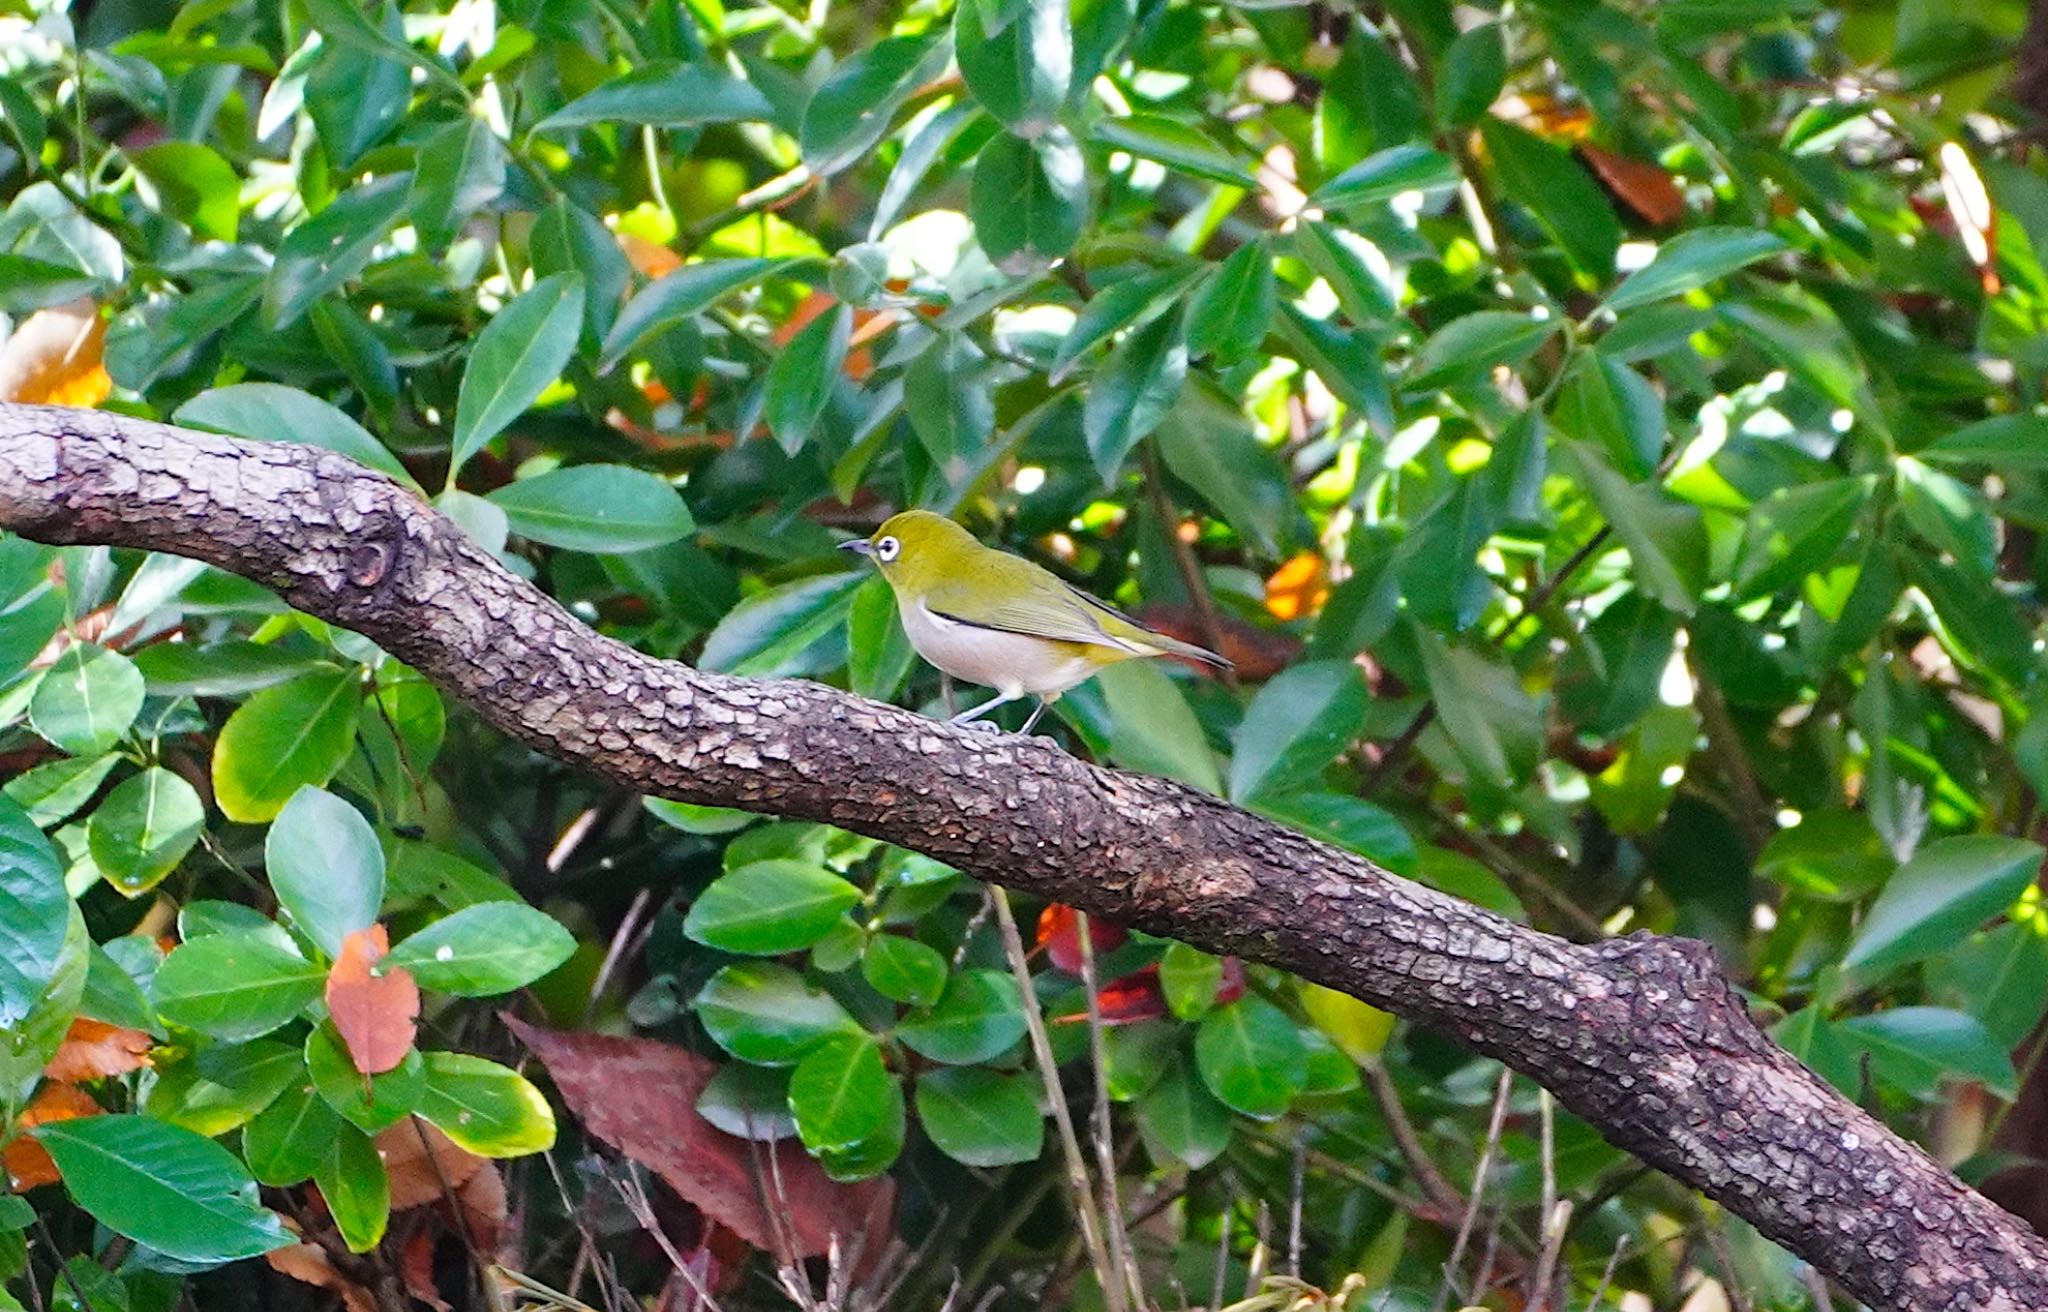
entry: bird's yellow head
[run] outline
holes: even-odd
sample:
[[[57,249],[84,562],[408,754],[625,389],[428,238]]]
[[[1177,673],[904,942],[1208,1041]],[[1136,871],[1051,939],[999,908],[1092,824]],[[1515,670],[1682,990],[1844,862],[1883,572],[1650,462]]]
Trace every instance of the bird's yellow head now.
[[[979,554],[986,550],[967,530],[951,520],[926,510],[909,510],[890,517],[868,539],[855,539],[841,544],[842,548],[872,559],[894,589],[920,595],[942,580],[956,579],[970,571]]]

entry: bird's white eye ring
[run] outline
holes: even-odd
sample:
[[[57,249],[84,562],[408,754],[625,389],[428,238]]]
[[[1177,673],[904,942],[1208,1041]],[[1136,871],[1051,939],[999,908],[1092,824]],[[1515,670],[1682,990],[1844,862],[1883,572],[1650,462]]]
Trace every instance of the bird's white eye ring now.
[[[875,545],[875,553],[878,559],[884,562],[890,562],[895,560],[900,550],[900,542],[894,535],[882,537]]]

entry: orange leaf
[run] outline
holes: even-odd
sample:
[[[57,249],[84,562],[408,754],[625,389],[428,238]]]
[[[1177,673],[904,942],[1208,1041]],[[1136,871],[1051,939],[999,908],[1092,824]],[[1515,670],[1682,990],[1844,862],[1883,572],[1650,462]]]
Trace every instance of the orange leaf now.
[[[1610,195],[1624,203],[1642,219],[1653,226],[1666,226],[1683,217],[1686,211],[1683,194],[1669,173],[1656,164],[1623,156],[1587,143],[1575,147],[1580,159],[1593,171]]]
[[[101,362],[106,323],[89,297],[36,312],[24,320],[0,348],[0,400],[91,408],[110,395],[112,384]]]
[[[1040,915],[1037,932],[1037,944],[1046,950],[1048,960],[1057,968],[1071,974],[1079,974],[1082,966],[1077,913],[1074,908],[1060,904],[1049,904]],[[1129,936],[1122,927],[1099,917],[1089,919],[1091,954],[1099,957],[1121,946]]]
[[[1288,561],[1265,580],[1265,602],[1269,613],[1282,620],[1290,620],[1318,612],[1328,596],[1327,574],[1323,558],[1315,552],[1303,551]]]
[[[380,1132],[374,1141],[389,1178],[391,1208],[394,1213],[443,1199],[445,1189],[459,1192],[484,1166],[484,1159],[461,1148],[432,1124],[410,1117]]]
[[[399,967],[379,975],[372,968],[389,951],[386,928],[377,923],[347,936],[326,983],[326,1004],[357,1070],[366,1075],[380,1074],[398,1066],[415,1041],[420,1000],[418,988],[410,973]]]
[[[376,1312],[377,1303],[370,1291],[340,1273],[327,1253],[316,1244],[304,1242],[267,1252],[263,1258],[273,1270],[314,1287],[337,1291],[346,1312]],[[296,1226],[288,1217],[284,1224],[296,1230]]]
[[[73,1084],[51,1081],[45,1083],[17,1120],[15,1128],[18,1134],[0,1153],[10,1188],[16,1193],[45,1184],[55,1183],[61,1178],[53,1161],[41,1144],[24,1133],[35,1126],[102,1114],[102,1109],[91,1096]]]
[[[73,1021],[65,1039],[46,1067],[44,1075],[53,1080],[76,1082],[121,1074],[152,1065],[149,1053],[154,1041],[148,1034],[80,1016]]]
[[[619,233],[618,238],[619,244],[629,263],[636,271],[651,279],[659,278],[681,267],[683,263],[682,257],[669,248],[630,233]]]

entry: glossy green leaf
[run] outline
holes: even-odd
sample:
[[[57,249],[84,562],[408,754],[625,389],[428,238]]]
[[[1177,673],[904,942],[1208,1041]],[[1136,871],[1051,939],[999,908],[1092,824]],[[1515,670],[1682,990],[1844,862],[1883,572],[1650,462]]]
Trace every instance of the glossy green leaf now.
[[[1388,811],[1364,799],[1343,794],[1302,791],[1258,796],[1251,804],[1251,809],[1307,834],[1359,854],[1397,873],[1412,874],[1418,858],[1414,841],[1400,821]]]
[[[805,1054],[790,1076],[787,1098],[802,1143],[834,1179],[858,1179],[876,1174],[891,1164],[903,1145],[905,1112],[901,1084],[885,1068],[879,1042],[865,1034],[841,1034],[824,1039]]]
[[[227,818],[246,824],[272,820],[301,787],[324,785],[340,768],[353,746],[361,693],[359,677],[352,671],[320,671],[256,693],[230,716],[216,741],[212,764],[212,780],[216,804]]]
[[[534,130],[548,132],[612,123],[661,127],[691,127],[707,124],[770,119],[772,105],[754,85],[708,64],[656,59],[601,85],[543,119]]]
[[[861,960],[863,978],[880,994],[896,1002],[922,1007],[935,1003],[943,993],[950,966],[945,955],[917,939],[891,934],[876,934],[867,941]]]
[[[1660,246],[1652,262],[1629,276],[1604,302],[1605,308],[1617,313],[1694,290],[1786,249],[1784,242],[1773,234],[1753,229],[1704,227],[1684,232]]]
[[[389,1177],[381,1154],[367,1132],[354,1125],[339,1125],[314,1170],[313,1178],[341,1236],[351,1252],[368,1253],[383,1239],[390,1215]]]
[[[476,339],[460,387],[456,411],[450,477],[473,454],[523,414],[560,373],[576,349],[583,318],[584,288],[580,274],[559,273],[543,278],[493,316]]]
[[[393,174],[351,190],[315,216],[296,226],[281,242],[263,290],[264,321],[273,329],[282,331],[298,321],[315,302],[359,275],[404,211],[407,202],[410,174]]]
[[[912,36],[889,36],[844,59],[818,87],[804,111],[799,140],[803,159],[815,175],[831,175],[865,157],[888,130],[897,111],[911,94],[940,73],[952,55],[951,41]]]
[[[331,1020],[316,1026],[307,1038],[304,1051],[307,1070],[317,1092],[341,1118],[368,1134],[375,1134],[419,1110],[426,1095],[427,1073],[423,1055],[416,1047],[408,1050],[398,1067],[369,1077],[361,1073]]]
[[[422,988],[464,997],[488,997],[507,993],[534,982],[568,960],[575,950],[575,938],[558,922],[540,911],[516,902],[494,901],[468,906],[437,919],[393,947],[385,964],[409,970]]]
[[[484,1157],[514,1157],[545,1151],[555,1144],[556,1124],[550,1104],[535,1086],[518,1073],[495,1062],[461,1053],[433,1052],[424,1054],[425,1084],[417,1114],[437,1127],[460,1147]]]
[[[713,306],[724,297],[787,266],[792,262],[773,259],[720,259],[689,263],[644,287],[621,309],[604,342],[599,363],[608,369],[626,355],[640,349],[661,332],[683,322]]]
[[[773,675],[794,672],[804,651],[841,625],[852,605],[855,591],[866,579],[859,573],[816,576],[772,588],[748,598],[727,614],[707,640],[697,664],[709,671],[746,675]]]
[[[294,1084],[306,1081],[303,1054],[297,1046],[271,1041],[209,1044],[175,1062],[159,1060],[144,1110],[148,1115],[213,1138],[246,1124],[270,1107]],[[245,1137],[245,1159],[253,1158]]]
[[[1159,982],[1169,1010],[1177,1018],[1184,1021],[1198,1020],[1207,1013],[1215,1002],[1223,976],[1223,959],[1178,942],[1169,943],[1159,963]]]
[[[322,447],[416,487],[410,475],[389,449],[339,409],[299,389],[274,383],[252,382],[212,389],[181,405],[175,415],[180,424],[262,441],[288,440]]]
[[[1096,143],[1154,161],[1192,176],[1247,189],[1257,187],[1256,178],[1237,153],[1228,150],[1198,129],[1182,121],[1162,115],[1140,113],[1105,117],[1097,120],[1090,137]]]
[[[705,1086],[696,1103],[696,1110],[716,1128],[740,1138],[764,1142],[775,1142],[795,1135],[795,1120],[788,1104],[789,1068],[768,1068],[736,1062],[723,1065]]]
[[[1010,1049],[1026,1032],[1026,1020],[1020,1005],[1015,982],[1004,972],[970,968],[954,974],[936,1005],[905,1018],[894,1031],[898,1040],[923,1057],[953,1065],[970,1065],[989,1061]]]
[[[790,860],[764,860],[740,866],[712,883],[692,904],[683,928],[692,939],[724,951],[757,955],[777,955],[811,946],[824,936],[844,912],[860,901],[860,891],[847,880],[821,867]]]
[[[1437,117],[1445,128],[1469,128],[1499,98],[1507,73],[1506,45],[1500,23],[1481,23],[1464,31],[1447,47],[1439,63],[1435,94]]]
[[[885,701],[894,699],[917,658],[900,623],[894,592],[879,575],[867,579],[856,589],[848,616],[848,672],[851,689],[859,695]]]
[[[1931,969],[1938,988],[1961,1010],[1977,1018],[1997,1042],[2009,1050],[2019,1049],[2048,1009],[2048,937],[2037,920],[2010,921],[1974,936],[1941,958]]]
[[[506,512],[510,529],[528,539],[571,550],[617,553],[637,551],[665,544],[690,534],[696,525],[677,489],[655,474],[623,465],[593,464],[560,468],[509,484],[490,493],[489,500]]]
[[[322,994],[327,970],[270,942],[245,934],[226,933],[194,938],[172,951],[157,971],[152,986],[156,1007],[165,1020],[227,1042],[241,1042],[266,1034],[296,1018]]]
[[[1090,207],[1087,162],[1081,149],[1067,129],[1056,127],[1031,140],[1003,133],[990,142],[976,158],[968,208],[980,246],[993,262],[1003,269],[1022,272],[1070,252],[1087,222]]]
[[[1039,1081],[1029,1073],[1006,1074],[977,1067],[956,1067],[925,1072],[918,1079],[915,1100],[921,1126],[943,1153],[968,1166],[993,1167],[1035,1161],[1043,1150],[1044,1124],[1039,1105]]]
[[[912,361],[904,376],[904,404],[912,426],[936,465],[951,479],[957,478],[995,433],[996,419],[993,391],[987,372],[987,359],[964,334],[947,334]]]
[[[954,17],[955,47],[962,78],[975,99],[1007,129],[1027,137],[1044,131],[1055,122],[1068,93],[1073,61],[1073,39],[1066,0],[1024,0],[1021,13],[991,36],[979,4],[970,3],[957,6]]]
[[[85,1118],[40,1126],[35,1135],[55,1161],[73,1200],[108,1228],[173,1259],[212,1265],[254,1256],[295,1242],[276,1215],[258,1202],[256,1185],[239,1162],[222,1147],[190,1131],[146,1117],[122,1115]]]
[[[1186,378],[1188,359],[1184,315],[1169,312],[1130,332],[1111,353],[1103,369],[1091,380],[1083,406],[1083,433],[1095,467],[1105,482],[1112,482],[1132,448],[1159,426],[1179,395]]]
[[[164,212],[188,225],[196,237],[232,243],[237,235],[241,183],[230,163],[209,146],[189,141],[165,141],[128,153],[129,160],[159,198]]]
[[[1299,662],[1260,688],[1241,722],[1229,774],[1229,796],[1240,803],[1294,789],[1310,782],[1353,741],[1362,728],[1370,700],[1359,670],[1348,662]]]
[[[1196,1170],[1213,1162],[1229,1144],[1232,1129],[1229,1109],[1210,1092],[1186,1056],[1177,1053],[1152,1088],[1139,1098],[1136,1107],[1140,1132],[1154,1161],[1162,1165],[1178,1164]]]
[[[1791,585],[1827,562],[1839,549],[1871,496],[1875,480],[1867,476],[1835,479],[1776,491],[1751,508],[1736,559],[1733,581],[1739,597],[1764,596]]]
[[[1264,339],[1275,313],[1278,297],[1270,250],[1264,241],[1254,241],[1239,248],[1212,271],[1190,299],[1187,317],[1187,349],[1192,356],[1215,356],[1228,362],[1252,353]]]
[[[355,807],[331,793],[309,786],[301,788],[280,811],[264,841],[265,863],[273,891],[292,920],[329,958],[338,955],[345,937],[376,922],[385,892],[385,858],[374,829]]]
[[[1922,460],[1951,465],[1981,465],[2005,473],[2023,473],[2048,469],[2048,417],[2029,414],[2014,414],[1987,419],[1956,429],[1915,453]]]
[[[152,767],[120,783],[94,813],[89,828],[89,851],[106,880],[122,893],[132,897],[150,889],[176,866],[196,843],[205,820],[204,807],[196,790],[182,777],[163,767]]]
[[[1866,914],[1842,959],[1843,966],[1873,979],[1897,967],[1954,947],[1994,914],[2010,906],[2039,873],[2044,851],[2034,843],[1999,835],[1981,834],[1936,839],[1926,844],[1892,876]]]
[[[71,816],[97,793],[107,776],[122,759],[117,752],[97,756],[63,757],[29,769],[8,780],[0,791],[23,810],[33,826],[47,828]]]
[[[1131,661],[1105,667],[1096,674],[1112,719],[1109,758],[1121,767],[1174,778],[1216,795],[1224,791],[1215,755],[1194,712],[1174,681],[1152,663]]]
[[[73,910],[55,848],[15,802],[0,798],[0,922],[6,950],[0,952],[0,1041],[20,1025],[41,999],[57,973],[64,954]]]
[[[759,1065],[792,1066],[810,1049],[829,1035],[855,1033],[859,1026],[831,996],[808,987],[797,973],[779,964],[749,962],[724,967],[707,982],[694,1001],[698,1016],[713,1039],[734,1056]]]
[[[1415,144],[1401,144],[1376,153],[1344,170],[1314,192],[1310,202],[1323,209],[1352,210],[1381,206],[1401,194],[1455,186],[1460,178],[1455,163],[1441,152]]]
[[[126,656],[94,644],[78,642],[69,645],[46,670],[28,706],[30,724],[45,740],[74,755],[97,755],[113,747],[128,730],[141,709],[146,690],[143,677]]]
[[[505,189],[506,165],[504,149],[484,119],[468,115],[436,132],[420,149],[418,166],[407,202],[413,225],[425,245],[436,251],[446,246],[470,218],[499,197]]]
[[[1204,1085],[1223,1104],[1255,1119],[1272,1120],[1283,1114],[1307,1081],[1307,1051],[1293,1022],[1270,1003],[1248,996],[1209,1013],[1200,1021],[1195,1040],[1196,1065]]]
[[[1502,190],[1532,211],[1533,216],[1584,275],[1592,283],[1604,282],[1612,271],[1623,233],[1610,202],[1589,174],[1562,148],[1500,118],[1485,114],[1479,121],[1480,132]]]
[[[794,454],[810,440],[841,381],[852,323],[852,309],[842,303],[814,318],[792,337],[773,362],[766,373],[763,418],[783,450]]]
[[[2018,1081],[2008,1051],[1972,1016],[1938,1007],[1906,1006],[1841,1021],[1835,1028],[1848,1044],[1869,1053],[1880,1076],[1923,1098],[1934,1098],[1944,1077],[1978,1081],[1993,1093],[2008,1100],[2017,1095]]]
[[[293,1051],[297,1066],[294,1079],[275,1100],[252,1118],[242,1130],[242,1152],[254,1177],[268,1186],[283,1187],[305,1181],[320,1169],[334,1141],[351,1128],[318,1094],[305,1070],[303,1051]]]

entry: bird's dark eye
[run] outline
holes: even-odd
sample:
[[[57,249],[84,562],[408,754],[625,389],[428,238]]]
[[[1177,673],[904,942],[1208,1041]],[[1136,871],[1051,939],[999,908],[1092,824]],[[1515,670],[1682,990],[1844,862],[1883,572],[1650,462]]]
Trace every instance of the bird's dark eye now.
[[[900,548],[900,541],[894,536],[885,536],[876,543],[875,554],[882,561],[886,562],[893,561],[898,555]]]

